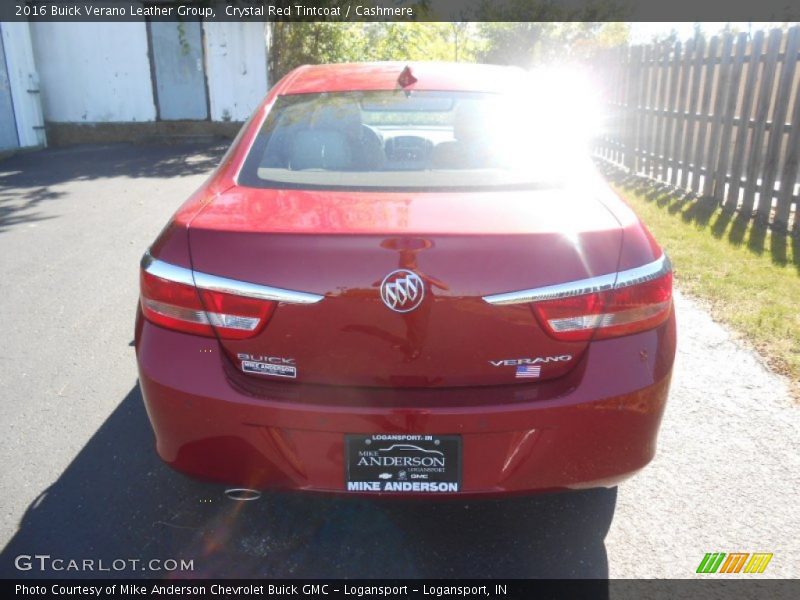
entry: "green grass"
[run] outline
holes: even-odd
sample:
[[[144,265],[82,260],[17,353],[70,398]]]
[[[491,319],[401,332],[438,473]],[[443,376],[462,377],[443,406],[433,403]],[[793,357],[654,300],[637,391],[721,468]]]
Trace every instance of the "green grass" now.
[[[611,176],[612,185],[630,204],[666,250],[672,260],[677,287],[691,296],[707,301],[714,318],[731,326],[755,347],[773,370],[789,377],[796,397],[800,398],[800,235],[793,236],[769,231],[766,227],[755,225],[731,211],[724,211],[711,199],[688,198],[638,179]]]

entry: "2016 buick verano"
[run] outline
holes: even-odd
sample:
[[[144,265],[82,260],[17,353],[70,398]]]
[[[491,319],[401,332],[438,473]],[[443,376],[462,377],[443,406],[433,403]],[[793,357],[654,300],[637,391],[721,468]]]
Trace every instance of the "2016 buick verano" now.
[[[141,387],[161,458],[181,472],[249,488],[282,488],[349,493],[463,494],[504,493],[615,485],[652,459],[676,350],[670,262],[645,227],[565,139],[553,90],[528,83],[524,71],[505,67],[384,63],[302,67],[283,77],[257,109],[209,180],[180,208],[143,257],[135,340]]]

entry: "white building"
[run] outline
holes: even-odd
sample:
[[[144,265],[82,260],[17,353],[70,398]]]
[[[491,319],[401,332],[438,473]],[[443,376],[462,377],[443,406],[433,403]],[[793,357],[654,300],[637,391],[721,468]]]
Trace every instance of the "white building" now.
[[[264,23],[186,22],[141,21],[112,23],[0,23],[0,150],[46,145],[46,135],[59,140],[125,139],[132,136],[184,131],[192,133],[221,131],[214,124],[244,121],[265,94],[268,86],[266,29]]]

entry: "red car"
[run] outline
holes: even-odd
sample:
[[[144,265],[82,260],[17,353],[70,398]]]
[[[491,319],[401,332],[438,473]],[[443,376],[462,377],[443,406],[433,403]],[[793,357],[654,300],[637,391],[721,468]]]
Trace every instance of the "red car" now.
[[[651,461],[668,392],[676,341],[669,259],[628,206],[614,194],[576,149],[565,146],[552,90],[536,88],[523,70],[473,65],[379,63],[301,67],[287,75],[269,92],[208,181],[182,206],[143,257],[135,340],[141,387],[161,458],[180,472],[249,489],[284,488],[330,492],[421,495],[496,494],[614,485]]]

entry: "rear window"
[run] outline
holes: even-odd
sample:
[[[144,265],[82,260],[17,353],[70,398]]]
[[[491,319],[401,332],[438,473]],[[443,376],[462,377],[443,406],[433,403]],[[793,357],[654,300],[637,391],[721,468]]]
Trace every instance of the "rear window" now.
[[[251,149],[239,177],[239,184],[254,187],[328,189],[333,188],[403,190],[429,190],[551,186],[561,181],[569,160],[552,114],[531,97],[482,93],[399,90],[288,95],[277,98]]]

